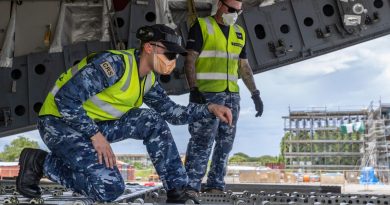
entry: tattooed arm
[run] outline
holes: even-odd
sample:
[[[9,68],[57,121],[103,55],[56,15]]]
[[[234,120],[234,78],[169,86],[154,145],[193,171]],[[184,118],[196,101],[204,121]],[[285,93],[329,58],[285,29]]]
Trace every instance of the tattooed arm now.
[[[248,61],[248,59],[240,59],[239,62],[239,72],[242,79],[244,83],[248,89],[252,94],[257,90],[253,76],[253,73]]]
[[[255,105],[255,108],[257,112],[255,116],[258,117],[262,116],[263,111],[264,107],[263,103],[260,97],[260,93],[257,89],[254,81],[253,74],[252,70],[247,59],[240,59],[239,67],[239,71],[242,78],[246,86],[249,90],[250,91],[252,96],[251,97]]]
[[[195,67],[195,63],[199,55],[199,53],[193,50],[186,50],[188,51],[187,55],[185,59],[185,67],[186,77],[190,88],[197,87],[196,80],[196,74]]]
[[[188,48],[185,63],[185,68],[186,76],[190,90],[189,101],[190,103],[205,104],[206,100],[203,95],[199,90],[197,86],[196,80],[195,62],[199,56],[199,52],[189,49]]]

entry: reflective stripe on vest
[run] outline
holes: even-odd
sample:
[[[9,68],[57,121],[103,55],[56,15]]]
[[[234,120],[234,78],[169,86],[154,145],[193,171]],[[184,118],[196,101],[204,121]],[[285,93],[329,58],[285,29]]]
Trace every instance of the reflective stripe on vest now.
[[[147,93],[152,87],[154,83],[153,81],[153,77],[150,73],[149,75],[147,75],[145,82],[144,94],[145,93]]]
[[[241,33],[240,27],[236,24],[234,24],[233,27],[234,28],[236,33]]]
[[[72,77],[76,75],[77,74],[79,70],[77,64],[73,66],[72,66],[70,70],[70,71],[72,75]],[[55,96],[59,90],[60,88],[55,84],[51,91],[51,93]]]
[[[207,30],[208,34],[214,34],[214,29],[209,18],[205,18],[204,20],[205,20],[207,26]]]
[[[226,80],[227,77],[229,81],[233,81],[237,82],[238,80],[238,76],[230,75],[226,76],[226,74],[222,73],[197,73],[196,75],[197,79],[204,80]]]
[[[107,51],[117,55],[121,55],[124,60],[125,70],[122,77],[113,85],[105,89],[99,93],[91,97],[83,103],[83,107],[86,111],[88,116],[96,121],[113,120],[118,119],[122,116],[129,110],[135,107],[140,107],[143,102],[143,96],[155,84],[155,77],[152,71],[140,81],[138,74],[137,64],[135,63],[134,50],[121,51]],[[49,93],[45,101],[39,114],[40,116],[45,115],[53,115],[58,117],[62,117],[54,101],[54,98],[60,88],[65,85],[67,81],[68,81],[87,65],[87,58],[85,58],[78,64],[70,68],[67,72],[63,73],[57,81],[53,88]]]
[[[110,104],[105,102],[100,99],[95,95],[96,96],[92,96],[90,99],[95,105],[107,113],[117,118],[119,118],[126,113],[119,110],[118,110]]]
[[[77,66],[77,65],[73,66],[72,65],[71,70],[72,76],[76,75],[76,74],[79,70]]]
[[[198,18],[198,20],[202,32],[203,42],[203,47],[195,64],[196,68],[197,84],[201,92],[221,92],[227,90],[234,92],[238,92],[239,90],[237,82],[238,78],[238,72],[239,56],[245,43],[245,34],[243,29],[238,25],[230,26],[228,39],[226,37],[213,17]]]
[[[132,68],[134,67],[130,66],[130,70],[128,74],[128,76],[125,83],[121,89],[124,93],[130,86],[130,84],[132,73]],[[123,51],[118,51],[124,54],[129,56],[129,65],[133,65],[133,58],[132,58],[130,53]]]
[[[52,90],[51,89],[51,93],[54,97],[56,95],[59,90],[59,87],[56,85],[55,84]]]
[[[212,51],[202,51],[199,56],[201,58],[227,58],[235,60],[238,60],[239,58],[239,54],[229,53],[224,52],[220,51],[210,50]]]

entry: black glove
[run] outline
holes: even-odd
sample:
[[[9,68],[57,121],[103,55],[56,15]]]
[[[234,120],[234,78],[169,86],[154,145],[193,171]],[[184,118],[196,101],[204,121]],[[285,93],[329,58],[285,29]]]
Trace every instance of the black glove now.
[[[255,117],[259,117],[262,116],[263,110],[263,103],[260,97],[260,93],[259,90],[257,90],[252,93],[252,97],[250,98],[252,98],[255,105],[255,108],[257,112],[255,116]]]
[[[194,87],[190,89],[190,102],[199,104],[203,104],[207,103],[206,100],[203,95],[198,89],[197,87]]]

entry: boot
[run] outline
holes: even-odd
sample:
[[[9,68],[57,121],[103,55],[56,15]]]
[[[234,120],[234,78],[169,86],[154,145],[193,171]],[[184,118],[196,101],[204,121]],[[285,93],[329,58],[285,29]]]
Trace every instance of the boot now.
[[[42,193],[39,185],[40,180],[43,176],[43,166],[45,158],[48,153],[42,150],[30,148],[23,149],[19,158],[19,165],[20,167],[18,176],[16,182],[17,191],[21,194],[26,197],[33,198],[40,197]]]
[[[186,189],[182,190],[171,190],[167,192],[167,198],[166,202],[167,204],[171,203],[176,204],[184,204],[187,202],[188,202],[191,204],[200,204],[199,200],[197,199],[198,195],[198,192],[190,189]],[[191,200],[193,203],[190,202]]]

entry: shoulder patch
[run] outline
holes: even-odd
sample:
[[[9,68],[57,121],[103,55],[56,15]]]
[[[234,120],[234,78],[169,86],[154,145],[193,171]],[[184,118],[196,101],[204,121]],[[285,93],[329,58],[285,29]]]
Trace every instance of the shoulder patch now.
[[[115,75],[115,71],[112,67],[110,63],[107,61],[106,61],[102,63],[101,62],[100,66],[103,70],[105,73],[107,77],[111,77]]]

